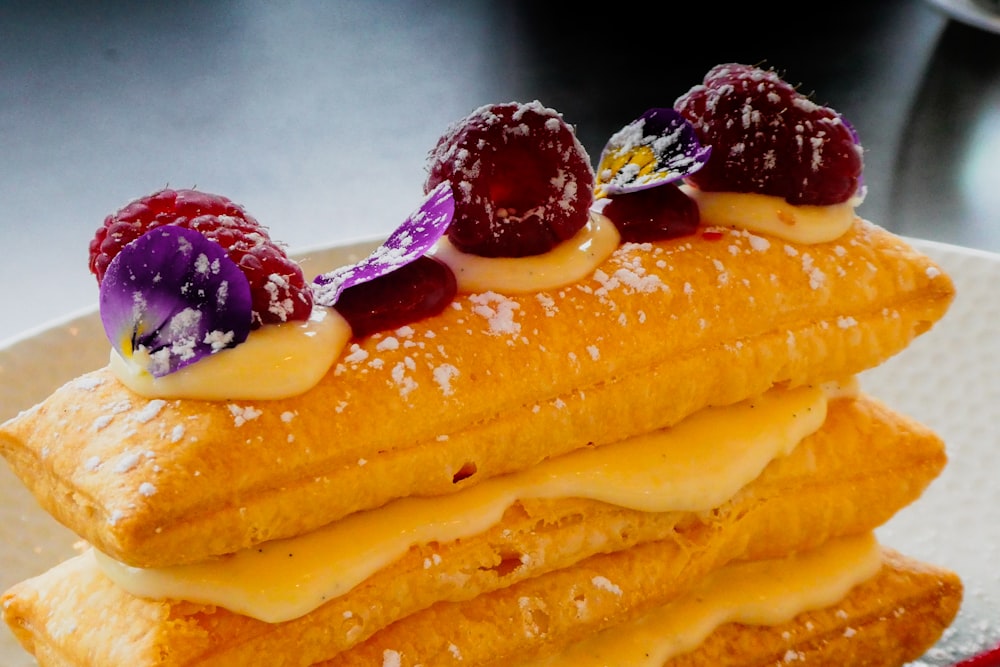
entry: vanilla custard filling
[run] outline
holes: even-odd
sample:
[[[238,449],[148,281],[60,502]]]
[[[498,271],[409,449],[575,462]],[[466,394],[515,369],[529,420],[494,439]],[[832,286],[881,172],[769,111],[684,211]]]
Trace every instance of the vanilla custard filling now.
[[[692,590],[670,604],[654,610],[637,620],[596,634],[576,644],[554,657],[524,663],[519,667],[606,667],[610,665],[627,665],[631,667],[661,667],[668,659],[696,648],[718,627],[729,622],[773,626],[788,622],[802,612],[831,606],[843,599],[853,587],[875,576],[881,565],[880,551],[873,535],[866,534],[834,540],[814,550],[779,559],[731,564],[709,575]]]
[[[333,309],[315,306],[308,320],[266,325],[252,332],[242,344],[216,353],[173,373],[158,378],[149,373],[140,351],[129,361],[112,349],[109,367],[120,381],[139,395],[149,398],[180,398],[204,400],[262,400],[284,398],[303,393],[315,386],[341,354],[352,335],[349,323]],[[534,292],[570,284],[587,276],[619,246],[620,238],[614,225],[604,216],[592,213],[588,222],[575,236],[545,254],[519,258],[486,258],[460,252],[443,237],[429,253],[449,265],[456,277],[460,291],[470,293],[493,290],[509,294]]]
[[[702,224],[743,229],[755,232],[769,234],[788,241],[806,244],[822,243],[834,240],[846,232],[853,225],[857,200],[853,199],[840,204],[823,206],[809,205],[792,205],[780,197],[753,193],[707,192],[684,184],[681,189],[697,203]]]
[[[300,394],[315,386],[341,354],[352,336],[349,324],[334,309],[315,306],[308,320],[263,326],[252,332],[245,342],[202,359],[175,372],[158,378],[149,373],[139,351],[129,360],[112,350],[109,367],[119,380],[136,393],[147,398],[180,398],[204,400],[262,400],[284,398]],[[454,273],[460,293],[495,291],[507,294],[529,293],[561,287],[579,281],[592,273],[620,245],[620,235],[610,219],[593,210],[586,225],[571,238],[539,256],[487,258],[459,251],[443,236],[428,253],[448,265]],[[792,206],[782,199],[766,195],[702,191],[682,185],[686,193],[697,201],[703,223],[766,233],[795,242],[818,243],[835,239],[848,230],[854,219],[854,201],[832,206]]]
[[[305,392],[317,384],[341,353],[351,336],[350,324],[333,309],[315,306],[308,320],[265,325],[252,332],[245,342],[235,347],[222,350],[170,374],[157,378],[147,371],[139,359],[126,360],[112,348],[110,367],[117,378],[131,390],[146,398],[180,398],[205,400],[264,399],[284,398]]]
[[[455,275],[459,292],[466,293],[494,291],[506,294],[528,293],[557,288],[574,283],[590,275],[620,245],[620,237],[614,224],[602,214],[591,211],[589,221],[572,237],[544,254],[522,257],[483,257],[463,252],[454,247],[446,237],[441,237],[428,254],[447,264]]]
[[[95,551],[98,566],[117,584],[134,595],[156,599],[170,598],[215,605],[271,623],[301,617],[330,599],[343,594],[407,552],[411,545],[452,541],[481,533],[500,522],[505,510],[521,498],[588,498],[645,512],[704,511],[723,504],[757,476],[773,459],[789,454],[803,438],[819,429],[825,419],[829,392],[844,393],[839,385],[773,391],[736,405],[704,409],[674,427],[597,448],[578,450],[523,471],[491,479],[446,496],[401,498],[377,509],[355,513],[316,531],[298,537],[274,541],[202,563],[151,569],[132,568]]]

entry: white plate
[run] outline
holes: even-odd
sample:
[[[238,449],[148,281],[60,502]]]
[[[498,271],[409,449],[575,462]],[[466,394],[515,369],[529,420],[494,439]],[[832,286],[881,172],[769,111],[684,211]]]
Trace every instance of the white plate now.
[[[866,390],[935,429],[946,440],[951,462],[923,497],[880,530],[880,540],[904,553],[953,568],[963,577],[967,593],[959,618],[938,647],[919,664],[944,666],[1000,640],[1000,508],[1000,425],[1000,309],[1000,256],[932,242],[914,241],[916,245],[940,262],[957,283],[958,296],[946,319],[897,357],[860,378]],[[107,362],[107,344],[96,313],[92,309],[0,345],[0,422],[43,398],[65,381]],[[73,536],[42,512],[5,465],[0,466],[0,589],[47,569],[72,553]],[[302,253],[307,274],[351,262],[367,254],[377,241],[370,240]],[[6,667],[25,667],[35,664],[21,651],[5,626],[0,631],[0,663]]]
[[[1000,34],[1000,4],[997,4],[997,10],[993,11],[989,8],[989,0],[927,0],[933,5],[951,17],[962,22],[984,30]]]

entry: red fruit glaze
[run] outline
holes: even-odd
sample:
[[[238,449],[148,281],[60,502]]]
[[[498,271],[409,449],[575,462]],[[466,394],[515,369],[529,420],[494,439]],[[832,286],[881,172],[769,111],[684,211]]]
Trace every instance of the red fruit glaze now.
[[[515,257],[542,254],[572,236],[587,223],[589,208],[593,200],[594,172],[588,155],[571,128],[557,112],[533,101],[529,104],[510,103],[481,107],[466,118],[450,126],[430,154],[426,193],[445,180],[452,182],[455,198],[455,216],[448,230],[449,241],[462,251],[487,257]]]
[[[848,124],[832,109],[815,104],[786,83],[773,71],[737,64],[725,64],[711,68],[702,85],[696,86],[675,101],[675,108],[693,124],[700,140],[713,148],[706,166],[690,176],[688,180],[703,190],[758,193],[782,197],[794,205],[829,205],[848,201],[858,189],[863,165],[861,148]]]
[[[985,652],[957,663],[954,667],[1000,667],[1000,645],[999,645]]]
[[[109,263],[123,247],[156,226],[173,225],[195,230],[226,249],[228,257],[241,268],[250,283],[254,313],[254,326],[308,318],[312,308],[312,295],[300,267],[288,257],[284,249],[271,240],[266,230],[241,207],[224,197],[200,191],[165,189],[134,201],[107,217],[90,242],[89,268],[100,284]]]
[[[335,308],[351,325],[353,336],[359,338],[378,331],[392,329],[438,314],[453,300],[457,290],[456,279],[450,268],[441,262],[429,256],[422,256],[416,260],[380,277],[345,289],[337,301]]]
[[[699,223],[699,211],[696,203],[674,184],[666,184],[655,187],[612,197],[602,211],[615,225],[623,242],[648,242],[679,237],[695,233]]]

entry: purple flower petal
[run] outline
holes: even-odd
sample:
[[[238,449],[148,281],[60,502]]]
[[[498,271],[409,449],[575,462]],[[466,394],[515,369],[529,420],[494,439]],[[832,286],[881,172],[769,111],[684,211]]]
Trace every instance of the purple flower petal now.
[[[611,137],[602,152],[597,172],[597,196],[608,196],[641,190],[678,181],[700,169],[707,162],[711,149],[710,145],[702,147],[692,125],[673,108],[655,108],[647,111]]]
[[[340,295],[346,288],[376,279],[421,257],[443,236],[454,215],[454,202],[453,193],[449,182],[444,181],[428,194],[419,208],[381,245],[365,259],[356,264],[338,268],[315,278],[314,303],[329,307],[334,306]]]
[[[164,376],[207,356],[245,341],[250,330],[252,318],[252,302],[249,283],[245,275],[220,246],[196,231],[174,226],[164,226],[153,229],[124,247],[110,263],[100,288],[100,312],[105,331],[114,348],[124,357],[142,365],[155,377]]]

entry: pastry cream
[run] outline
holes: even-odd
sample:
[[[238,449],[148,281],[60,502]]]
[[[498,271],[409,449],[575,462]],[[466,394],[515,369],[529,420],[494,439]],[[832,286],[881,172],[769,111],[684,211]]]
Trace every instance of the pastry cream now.
[[[147,371],[141,359],[126,360],[112,349],[110,365],[113,372],[129,388],[146,398],[183,398],[207,400],[262,400],[284,398],[305,392],[319,381],[342,352],[351,335],[349,324],[333,309],[316,306],[307,321],[264,326],[253,332],[243,344],[221,351],[169,375],[156,378]],[[443,236],[429,252],[453,270],[461,293],[496,291],[507,294],[528,293],[565,286],[585,278],[618,247],[621,239],[613,222],[597,211],[591,211],[589,221],[576,235],[546,253],[537,256],[488,258],[460,252]],[[698,203],[703,223],[743,228],[803,243],[817,243],[835,239],[846,231],[854,219],[853,202],[832,206],[792,206],[780,198],[763,195],[701,191],[689,186],[682,186]]]
[[[754,399],[728,407],[707,408],[674,427],[594,449],[579,450],[518,473],[491,479],[446,496],[401,498],[375,510],[356,513],[307,535],[264,543],[238,553],[198,564],[151,569],[131,568],[95,551],[100,568],[118,585],[139,597],[180,599],[216,605],[269,622],[279,622],[305,615],[327,600],[343,594],[402,555],[413,545],[451,541],[480,533],[499,522],[507,508],[519,499],[581,497],[647,512],[704,511],[722,504],[761,473],[771,460],[790,453],[803,438],[819,429],[826,417],[827,393],[821,388],[804,387],[790,390],[773,390]]]
[[[443,236],[428,253],[448,265],[455,275],[459,291],[465,293],[495,291],[506,294],[528,293],[561,287],[578,281],[589,275],[619,246],[620,237],[613,223],[603,215],[591,211],[589,222],[575,235],[544,254],[522,257],[483,257],[459,251]]]
[[[302,393],[313,387],[326,373],[339,356],[351,336],[350,325],[334,309],[314,307],[309,320],[266,325],[255,331],[241,345],[223,350],[168,375],[155,378],[139,363],[125,360],[113,349],[109,366],[119,380],[137,394],[149,398],[182,398],[208,400],[259,399],[284,398]]]
[[[522,664],[521,667],[604,667],[624,665],[631,667],[659,667],[671,658],[695,648],[719,626],[730,621],[753,625],[776,625],[787,622],[802,612],[834,605],[846,596],[850,589],[875,575],[881,564],[879,548],[873,536],[867,534],[834,540],[815,550],[779,559],[731,564],[706,577],[697,587],[670,604],[650,612],[636,621],[599,633],[574,645],[558,656]]]
[[[244,343],[217,353],[168,375],[156,378],[147,371],[138,352],[135,360],[127,360],[112,349],[110,364],[112,371],[130,389],[147,398],[182,398],[206,400],[263,400],[290,397],[307,391],[321,379],[340,355],[352,335],[349,324],[333,309],[316,306],[307,321],[264,326],[252,332]],[[486,258],[460,252],[443,237],[430,253],[450,266],[455,274],[460,291],[469,292],[496,290],[509,294],[530,292],[557,287],[575,282],[588,275],[618,247],[620,238],[614,225],[605,217],[594,213],[587,224],[573,237],[549,252],[537,256],[517,258]]]
[[[697,202],[702,224],[738,228],[772,235],[791,242],[814,244],[835,240],[850,228],[855,218],[855,200],[828,206],[792,205],[780,197],[752,193],[708,192],[686,185],[681,188]]]

